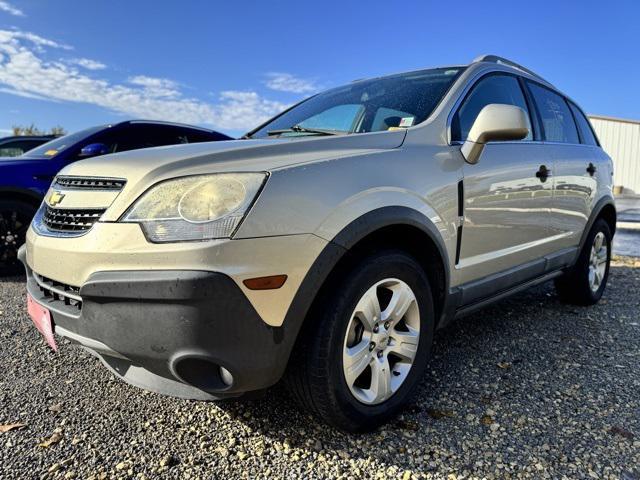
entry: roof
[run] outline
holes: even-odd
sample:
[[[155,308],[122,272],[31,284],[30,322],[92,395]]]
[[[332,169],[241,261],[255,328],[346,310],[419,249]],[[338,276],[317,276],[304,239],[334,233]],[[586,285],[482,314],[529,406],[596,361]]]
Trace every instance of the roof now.
[[[120,122],[117,124],[153,124],[175,126],[182,127],[191,129],[204,131],[212,133],[220,133],[210,129],[203,127],[186,124],[182,123],[157,120],[135,119]]]
[[[624,119],[615,117],[589,114],[588,117],[591,119],[595,119],[609,121],[617,122],[622,123],[626,123],[640,125],[640,120],[638,120]]]
[[[15,135],[13,136],[2,137],[1,136],[0,141],[19,140],[45,139],[53,139],[58,137],[55,135]]]

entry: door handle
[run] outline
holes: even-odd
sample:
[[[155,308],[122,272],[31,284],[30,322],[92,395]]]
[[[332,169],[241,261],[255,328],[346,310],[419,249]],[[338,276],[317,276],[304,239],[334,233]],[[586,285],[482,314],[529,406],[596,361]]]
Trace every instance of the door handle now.
[[[590,162],[588,167],[586,169],[587,172],[593,177],[597,169],[595,165],[594,164]]]
[[[543,183],[550,175],[551,177],[551,170],[546,167],[545,165],[541,165],[539,169],[536,173],[536,177],[540,179]]]

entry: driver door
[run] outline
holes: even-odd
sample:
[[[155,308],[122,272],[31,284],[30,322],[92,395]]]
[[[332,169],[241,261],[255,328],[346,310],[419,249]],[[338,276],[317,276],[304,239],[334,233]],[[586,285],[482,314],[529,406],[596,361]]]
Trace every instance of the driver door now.
[[[521,141],[491,142],[486,144],[477,164],[463,164],[463,186],[461,194],[463,201],[463,219],[457,267],[459,283],[472,281],[531,262],[535,263],[551,251],[550,238],[552,234],[549,219],[553,196],[551,179],[538,174],[542,167],[552,170],[552,160],[548,155],[543,144],[534,141],[534,132],[531,126],[529,135]],[[517,106],[529,114],[529,125],[533,125],[529,107],[519,79],[511,74],[493,73],[479,80],[462,103],[452,122],[452,140],[465,141],[478,114],[483,107],[490,104],[505,104]],[[544,272],[544,260],[524,271],[523,275],[535,276]]]

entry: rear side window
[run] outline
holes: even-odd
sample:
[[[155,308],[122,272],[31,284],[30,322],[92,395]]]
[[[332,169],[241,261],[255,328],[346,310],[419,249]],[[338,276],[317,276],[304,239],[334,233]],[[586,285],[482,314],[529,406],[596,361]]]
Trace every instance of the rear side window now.
[[[529,118],[529,111],[520,85],[516,77],[509,75],[491,75],[480,80],[473,88],[462,104],[455,116],[452,123],[452,141],[465,141],[472,126],[481,110],[487,105],[492,104],[502,104],[513,105],[522,108],[527,114]],[[532,136],[531,127],[529,127],[529,134],[524,140],[531,140]]]
[[[541,119],[545,140],[550,142],[569,143],[580,143],[577,129],[570,110],[564,98],[548,89],[531,82],[527,82],[539,112]]]
[[[588,145],[592,145],[597,146],[598,144],[597,140],[594,134],[590,124],[588,120],[579,108],[571,102],[569,102],[569,105],[576,121],[580,135],[581,143]]]

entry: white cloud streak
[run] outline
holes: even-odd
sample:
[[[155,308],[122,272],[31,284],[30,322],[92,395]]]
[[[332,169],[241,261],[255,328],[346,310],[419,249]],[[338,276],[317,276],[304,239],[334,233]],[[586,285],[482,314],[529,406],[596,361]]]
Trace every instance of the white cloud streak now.
[[[0,0],[0,11],[2,11],[10,14],[16,16],[25,16],[25,15],[22,10],[19,9],[15,7],[6,1]]]
[[[318,91],[321,87],[311,80],[300,78],[288,73],[272,72],[266,75],[265,85],[272,90],[301,94],[308,93],[312,93]]]
[[[107,68],[105,64],[91,59],[85,58],[73,58],[66,62],[72,65],[76,65],[85,69],[94,71],[103,70]]]
[[[138,75],[130,77],[126,82],[117,83],[105,79],[89,77],[73,65],[58,61],[49,61],[44,58],[46,48],[65,49],[69,51],[72,47],[26,32],[15,30],[0,30],[0,87],[5,93],[53,101],[87,103],[129,116],[207,125],[224,130],[247,130],[258,125],[285,108],[287,104],[263,98],[254,91],[227,91],[220,93],[217,104],[185,96],[178,83],[168,79]]]

